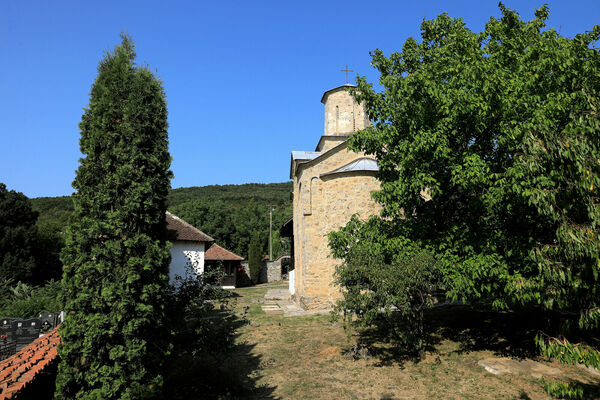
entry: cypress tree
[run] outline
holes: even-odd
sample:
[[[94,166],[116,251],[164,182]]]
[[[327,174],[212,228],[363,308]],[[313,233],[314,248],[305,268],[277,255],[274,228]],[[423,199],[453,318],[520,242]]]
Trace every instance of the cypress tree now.
[[[74,183],[74,214],[66,236],[66,245],[63,251],[63,294],[67,317],[60,330],[63,343],[59,348],[60,362],[55,397],[86,399],[131,399],[159,397],[162,385],[161,367],[168,345],[164,323],[164,304],[170,258],[165,223],[166,201],[171,178],[167,128],[167,108],[162,84],[147,67],[135,66],[134,42],[122,34],[122,42],[99,63],[98,74],[92,87],[89,104],[80,123],[80,148],[83,153]]]
[[[260,272],[262,263],[261,244],[260,235],[256,232],[252,237],[250,241],[248,253],[248,257],[250,277],[252,281],[256,284],[260,283]]]

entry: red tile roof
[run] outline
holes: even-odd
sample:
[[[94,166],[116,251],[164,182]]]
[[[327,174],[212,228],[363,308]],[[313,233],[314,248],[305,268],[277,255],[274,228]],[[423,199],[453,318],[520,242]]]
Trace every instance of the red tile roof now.
[[[214,239],[204,233],[178,217],[166,211],[166,217],[169,240],[174,241],[210,242],[214,242]]]
[[[45,335],[35,340],[12,356],[4,360],[0,361],[0,400],[5,400],[13,398],[27,385],[35,379],[36,375],[42,372],[57,356],[57,346],[60,342],[60,337],[57,328]]]
[[[215,243],[213,243],[210,247],[205,253],[205,260],[212,261],[242,261],[245,259],[230,251],[229,251]]]

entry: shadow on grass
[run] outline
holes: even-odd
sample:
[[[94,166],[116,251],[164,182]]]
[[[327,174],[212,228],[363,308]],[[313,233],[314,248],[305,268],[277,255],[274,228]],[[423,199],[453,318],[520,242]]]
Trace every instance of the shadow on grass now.
[[[385,366],[396,365],[403,369],[405,363],[410,362],[416,363],[420,360],[418,354],[408,349],[406,345],[394,336],[388,322],[381,320],[373,326],[360,330],[357,341],[359,347],[368,349],[368,354],[378,360],[376,366]],[[423,344],[424,350],[431,353],[436,351],[436,346],[439,342],[438,337],[427,330],[425,334]]]
[[[448,339],[459,343],[458,353],[462,354],[467,352],[485,350],[492,351],[499,356],[519,358],[534,358],[540,354],[534,342],[534,338],[540,330],[549,331],[554,331],[549,316],[537,310],[528,310],[504,312],[498,312],[466,306],[454,306],[443,309],[433,309],[427,324],[431,333],[438,335],[440,339]]]
[[[455,352],[462,354],[474,351],[492,350],[496,355],[517,358],[534,358],[540,354],[535,345],[534,338],[540,329],[550,333],[557,333],[557,329],[548,316],[538,311],[499,312],[468,306],[454,305],[452,306],[437,307],[426,312],[424,324],[424,348],[427,353],[433,354],[437,353],[439,344],[446,339],[458,343],[458,348]],[[371,355],[379,360],[379,365],[388,365],[395,364],[401,367],[407,362],[419,362],[419,356],[413,352],[406,350],[406,346],[394,338],[387,322],[382,320],[377,325],[359,331],[358,343],[368,348]]]
[[[180,332],[176,337],[174,345],[173,356],[168,364],[168,374],[166,378],[165,393],[169,399],[184,399],[188,400],[201,399],[229,399],[248,398],[275,399],[272,394],[275,388],[259,385],[261,356],[252,355],[253,345],[243,343],[237,344],[235,340],[239,335],[236,331],[248,322],[230,312],[224,311],[216,311],[211,315],[205,317],[202,323],[202,329],[197,329]]]

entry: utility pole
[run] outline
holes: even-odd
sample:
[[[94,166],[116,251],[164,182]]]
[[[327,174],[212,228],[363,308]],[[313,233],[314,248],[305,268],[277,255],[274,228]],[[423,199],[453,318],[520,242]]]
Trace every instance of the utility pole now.
[[[269,260],[272,261],[273,259],[272,240],[272,221],[273,223],[272,213],[275,206],[273,205],[268,205],[269,209],[270,217],[270,222],[269,241]]]

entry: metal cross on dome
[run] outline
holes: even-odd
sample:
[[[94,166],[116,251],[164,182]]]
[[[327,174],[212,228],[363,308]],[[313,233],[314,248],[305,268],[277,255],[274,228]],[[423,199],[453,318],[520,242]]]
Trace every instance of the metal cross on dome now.
[[[346,69],[343,69],[340,71],[345,72],[346,72],[346,84],[348,84],[349,83],[348,78],[348,72],[354,72],[353,70],[349,70],[348,67],[348,65],[346,65]]]

